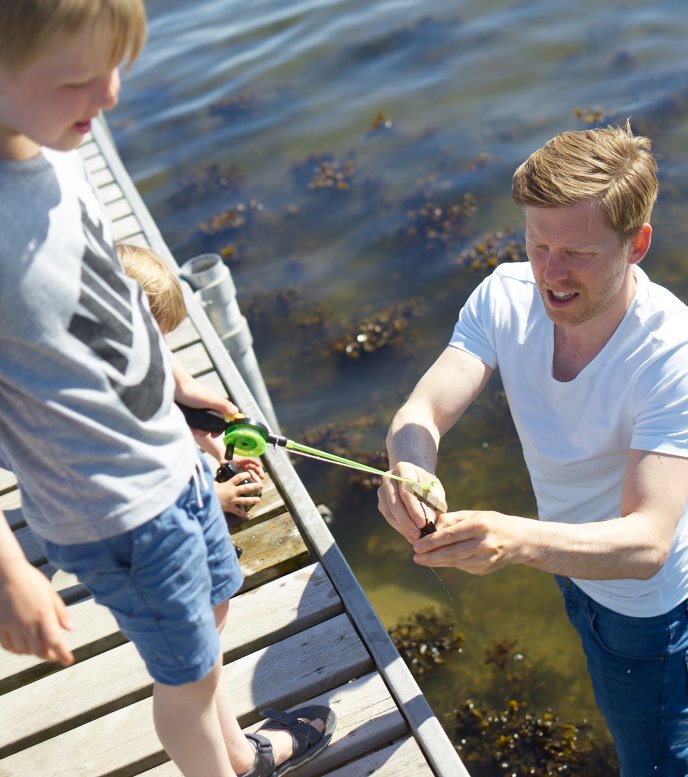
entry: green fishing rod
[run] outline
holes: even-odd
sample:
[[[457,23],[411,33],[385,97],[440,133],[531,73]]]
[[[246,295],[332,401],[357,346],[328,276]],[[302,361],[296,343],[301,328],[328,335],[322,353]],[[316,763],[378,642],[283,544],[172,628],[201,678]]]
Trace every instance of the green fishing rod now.
[[[447,505],[439,496],[430,492],[437,481],[434,479],[428,483],[421,483],[331,453],[307,446],[272,432],[261,421],[238,414],[228,420],[208,410],[199,410],[179,404],[190,426],[207,431],[223,433],[223,440],[226,447],[225,458],[230,462],[234,454],[249,457],[261,457],[266,451],[268,446],[281,447],[293,453],[395,480],[403,484],[406,489],[422,502],[438,512],[447,512]],[[434,524],[429,521],[424,530],[428,534],[435,530]]]

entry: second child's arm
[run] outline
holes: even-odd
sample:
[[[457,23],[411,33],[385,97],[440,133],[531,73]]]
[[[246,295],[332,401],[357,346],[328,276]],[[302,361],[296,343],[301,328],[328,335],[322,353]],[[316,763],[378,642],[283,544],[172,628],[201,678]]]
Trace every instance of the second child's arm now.
[[[71,628],[66,605],[50,585],[45,576],[28,562],[5,518],[0,510],[0,643],[5,649],[18,654],[32,654],[49,661],[58,661],[66,667],[74,662],[74,656],[68,648],[62,631]]]

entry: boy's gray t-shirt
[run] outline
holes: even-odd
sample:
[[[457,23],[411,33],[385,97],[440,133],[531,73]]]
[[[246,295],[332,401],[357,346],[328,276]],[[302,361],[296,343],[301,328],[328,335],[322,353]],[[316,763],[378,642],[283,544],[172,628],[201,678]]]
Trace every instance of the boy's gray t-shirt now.
[[[15,473],[21,490],[23,514],[29,526],[42,538],[66,545],[111,537],[145,523],[173,503],[191,477],[197,454],[190,431],[173,400],[174,385],[166,346],[150,314],[146,299],[137,284],[123,273],[103,210],[78,154],[45,150],[37,157],[24,162],[0,162],[0,449]]]

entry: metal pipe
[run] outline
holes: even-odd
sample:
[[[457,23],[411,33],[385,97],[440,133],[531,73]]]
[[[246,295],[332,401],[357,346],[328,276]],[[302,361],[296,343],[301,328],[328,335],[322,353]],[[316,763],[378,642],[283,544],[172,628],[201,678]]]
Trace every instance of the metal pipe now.
[[[279,430],[279,425],[252,346],[253,340],[247,320],[240,310],[236,295],[236,289],[229,269],[218,254],[202,254],[185,261],[181,267],[181,277],[189,283],[228,352],[255,398],[264,415],[273,429]]]

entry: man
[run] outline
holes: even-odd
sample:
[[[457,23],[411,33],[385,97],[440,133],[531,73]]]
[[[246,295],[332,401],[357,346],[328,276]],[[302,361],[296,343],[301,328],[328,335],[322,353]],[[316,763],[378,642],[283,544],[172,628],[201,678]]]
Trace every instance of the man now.
[[[462,510],[437,516],[437,532],[421,538],[426,509],[409,493],[388,479],[379,491],[380,508],[387,521],[413,544],[415,563],[428,566],[451,566],[480,576],[510,564],[523,564],[555,574],[563,593],[569,618],[580,634],[597,700],[614,738],[623,777],[684,777],[688,772],[688,517],[688,308],[664,288],[651,283],[639,266],[650,246],[652,230],[649,221],[658,190],[656,168],[648,139],[634,136],[628,126],[562,133],[532,154],[513,176],[513,199],[525,212],[528,263],[501,265],[473,293],[461,312],[448,347],[424,376],[394,418],[386,442],[394,473],[426,483],[435,471],[439,441],[473,402],[495,369],[499,368],[536,496],[539,521],[488,511]]]

